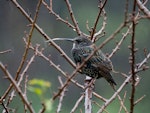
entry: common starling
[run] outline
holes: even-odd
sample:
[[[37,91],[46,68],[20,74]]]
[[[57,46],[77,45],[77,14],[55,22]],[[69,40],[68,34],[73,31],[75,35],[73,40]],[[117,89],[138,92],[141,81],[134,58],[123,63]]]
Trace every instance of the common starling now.
[[[95,52],[91,58],[86,61],[84,65],[81,69],[81,74],[84,74],[93,78],[98,78],[96,79],[103,77],[113,86],[116,85],[116,84],[111,75],[111,72],[113,68],[112,63],[109,58],[108,58],[103,54],[101,50],[99,50]],[[72,53],[72,55],[76,64],[81,64],[90,54],[94,51],[96,47],[93,42],[86,37],[84,36],[80,36],[73,39],[63,38],[56,38],[52,40],[65,40],[73,42],[73,47],[71,51]]]

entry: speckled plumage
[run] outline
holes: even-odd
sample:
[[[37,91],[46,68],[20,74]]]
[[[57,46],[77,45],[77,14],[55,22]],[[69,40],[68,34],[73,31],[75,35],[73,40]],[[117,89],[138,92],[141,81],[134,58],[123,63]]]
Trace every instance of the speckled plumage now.
[[[100,50],[98,51],[86,62],[85,61],[85,65],[82,67],[81,72],[81,73],[89,76],[93,78],[98,78],[96,79],[103,77],[112,85],[116,85],[116,84],[111,75],[112,67],[113,69],[111,61],[103,54],[101,50]],[[73,43],[72,53],[74,60],[76,64],[81,64],[84,60],[85,59],[94,51],[95,46],[88,38],[84,37],[75,37],[77,38],[73,39],[74,45]]]

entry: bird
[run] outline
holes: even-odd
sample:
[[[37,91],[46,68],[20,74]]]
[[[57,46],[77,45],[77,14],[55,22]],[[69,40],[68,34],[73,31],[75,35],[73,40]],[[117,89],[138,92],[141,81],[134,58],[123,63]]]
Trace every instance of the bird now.
[[[113,78],[111,73],[113,69],[113,66],[111,60],[99,49],[98,51],[94,52],[94,54],[85,62],[83,67],[81,67],[80,73],[83,74],[84,74],[92,78],[98,79],[101,78],[105,78],[108,83],[112,86],[113,86],[117,85]],[[73,42],[73,46],[71,50],[72,55],[75,62],[75,63],[79,65],[83,63],[87,57],[89,57],[95,50],[96,46],[88,37],[84,36],[77,36],[79,37],[71,38],[55,38],[52,40],[65,40]]]

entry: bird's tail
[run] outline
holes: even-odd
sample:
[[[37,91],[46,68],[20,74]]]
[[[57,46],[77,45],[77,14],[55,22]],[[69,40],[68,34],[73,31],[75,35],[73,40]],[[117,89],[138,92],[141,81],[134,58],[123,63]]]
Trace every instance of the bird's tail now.
[[[104,78],[109,82],[112,87],[113,85],[113,87],[117,85],[113,78],[112,77],[111,73],[109,71],[107,74],[106,72]]]

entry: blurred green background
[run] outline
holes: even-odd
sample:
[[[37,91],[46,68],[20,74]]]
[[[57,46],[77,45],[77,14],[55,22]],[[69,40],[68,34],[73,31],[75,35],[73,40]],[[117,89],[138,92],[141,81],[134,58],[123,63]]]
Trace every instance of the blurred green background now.
[[[7,0],[0,0],[0,51],[11,49],[13,52],[5,54],[0,54],[0,61],[8,65],[8,69],[12,75],[15,75],[23,54],[25,45],[23,39],[25,37],[25,33],[28,33],[30,29],[29,24],[30,24],[17,8],[13,5],[11,1]],[[55,37],[68,37],[72,38],[77,36],[76,32],[75,32],[70,28],[63,23],[57,20],[53,15],[49,14],[49,12],[43,5],[41,6],[38,18],[37,23],[43,30],[46,33],[52,38]],[[51,98],[54,91],[56,92],[59,85],[58,80],[58,76],[62,75],[54,68],[50,66],[47,62],[40,58],[36,57],[35,62],[31,66],[27,73],[30,79],[36,78],[46,80],[51,82],[51,86],[44,97]],[[92,27],[95,21],[96,16],[98,12],[98,0],[70,0],[76,18],[79,24],[80,30],[88,34],[86,27],[86,21],[88,20],[90,28]],[[108,1],[106,7],[107,19],[106,34],[104,38],[95,43],[99,46],[102,42],[102,41],[111,35],[123,21],[124,17],[125,0],[114,0],[112,1]],[[150,52],[150,21],[144,19],[139,21],[136,30],[136,46],[139,50],[136,54],[136,63],[141,62],[145,57],[143,51],[145,47]],[[143,112],[148,113],[150,110],[150,87],[149,89],[150,81],[150,70],[138,74],[141,79],[139,84],[136,88],[136,99],[146,94],[146,97],[140,103],[136,105],[135,109],[135,113],[139,113]],[[48,46],[45,42],[44,38],[35,30],[32,39],[33,44],[40,43],[41,47],[45,48],[44,54],[48,56],[50,53],[51,59],[54,63],[59,64],[64,71],[70,73],[74,70],[60,55],[53,46]],[[119,51],[111,58],[113,63],[115,71],[123,72],[127,74],[130,70],[130,65],[128,61],[130,51],[127,46],[131,44],[130,43],[131,35],[122,44]],[[74,105],[76,101],[80,96],[83,91],[74,85],[72,84],[68,87],[68,91],[64,100],[62,109],[63,113],[69,112]],[[109,98],[113,93],[113,91],[106,81],[104,79],[96,80],[95,91],[106,98]],[[62,0],[53,0],[53,10],[57,13],[63,18],[70,17],[64,1]],[[19,0],[19,2],[26,11],[33,17],[35,12],[36,7],[38,0]],[[4,93],[10,82],[6,79],[3,79],[4,74],[0,69],[0,96]],[[110,53],[115,46],[116,42],[121,39],[122,34],[120,33],[115,39],[106,45],[103,49],[104,53]],[[41,105],[39,97],[32,93],[28,92],[29,99],[32,101],[34,108],[38,111],[41,107]],[[55,42],[60,46],[61,46],[66,53],[72,58],[70,51],[72,47],[72,44],[67,42]],[[115,113],[119,110],[118,100],[116,100],[106,109],[111,113]],[[127,91],[126,104],[129,108],[129,101],[131,85],[127,85],[122,91],[121,95],[123,95],[124,91]],[[119,87],[124,80],[122,76],[118,74],[114,74],[113,76],[117,83]],[[16,97],[10,105],[12,108],[13,106],[18,107],[18,113],[24,107],[20,108],[20,103],[17,103],[19,98],[20,97]],[[83,85],[85,76],[76,76],[75,80],[76,78]],[[53,105],[53,113],[56,109],[56,106],[58,102],[56,101]],[[29,51],[28,59],[30,58],[34,51]],[[96,98],[92,98],[95,100],[102,106],[102,101],[96,100]],[[129,6],[130,12],[132,8],[132,2]],[[101,28],[102,23],[100,21],[98,28]],[[81,108],[82,110],[84,106],[84,102],[82,102]],[[93,106],[93,109],[96,111],[98,107]],[[150,3],[146,6],[150,9]],[[2,109],[2,106],[0,106],[0,113]]]

